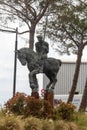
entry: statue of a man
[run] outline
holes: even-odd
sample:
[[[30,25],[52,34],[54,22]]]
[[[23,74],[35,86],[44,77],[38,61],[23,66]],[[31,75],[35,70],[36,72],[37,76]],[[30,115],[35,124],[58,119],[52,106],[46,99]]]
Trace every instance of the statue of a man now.
[[[47,58],[47,55],[49,51],[49,44],[42,39],[44,38],[40,35],[37,36],[38,42],[36,42],[35,47],[36,47],[36,51],[38,55],[39,59],[41,59],[42,60]]]
[[[47,59],[47,55],[49,51],[49,44],[43,40],[42,36],[40,35],[38,35],[37,38],[38,38],[38,42],[35,43],[36,51],[36,52],[38,56],[35,60],[34,58],[35,66],[37,66],[30,74],[29,80],[30,79],[31,88],[34,88],[31,90],[37,92],[38,86],[37,77],[36,79],[36,74],[41,73],[43,73],[43,64],[45,59]]]

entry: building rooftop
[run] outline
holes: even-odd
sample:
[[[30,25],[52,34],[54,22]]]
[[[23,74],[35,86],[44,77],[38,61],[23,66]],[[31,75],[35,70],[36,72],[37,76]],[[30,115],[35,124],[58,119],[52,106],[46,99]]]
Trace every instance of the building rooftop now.
[[[67,64],[67,62],[71,63],[75,63],[77,59],[77,57],[75,56],[65,56],[64,58],[64,56],[60,58],[62,62],[66,62]],[[87,63],[87,58],[82,58],[81,61],[83,63]]]

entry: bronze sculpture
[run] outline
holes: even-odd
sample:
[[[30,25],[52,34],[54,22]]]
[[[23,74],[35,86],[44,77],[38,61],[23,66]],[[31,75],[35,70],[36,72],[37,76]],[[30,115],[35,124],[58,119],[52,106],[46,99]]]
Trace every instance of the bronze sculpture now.
[[[36,74],[41,73],[45,73],[45,75],[49,78],[50,82],[47,84],[46,88],[47,92],[49,90],[53,90],[55,85],[57,81],[57,74],[61,65],[61,61],[57,59],[53,58],[45,58],[42,60],[43,59],[39,60],[37,59],[39,59],[38,54],[29,48],[22,48],[18,50],[17,55],[18,53],[18,58],[22,65],[27,65],[28,68],[30,72],[29,74],[29,78],[30,86],[32,90],[32,92],[38,92],[38,84],[36,76]],[[43,70],[42,68],[43,66]]]

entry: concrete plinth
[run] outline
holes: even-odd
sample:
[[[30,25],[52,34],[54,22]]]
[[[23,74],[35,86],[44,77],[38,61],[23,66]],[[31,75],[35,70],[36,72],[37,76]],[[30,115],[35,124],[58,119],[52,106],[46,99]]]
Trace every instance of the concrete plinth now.
[[[35,99],[39,99],[39,93],[37,92],[33,92],[32,91],[31,96],[37,98]]]
[[[44,100],[50,101],[49,102],[51,105],[53,109],[54,107],[54,92],[52,91],[47,91],[46,89],[44,96]]]

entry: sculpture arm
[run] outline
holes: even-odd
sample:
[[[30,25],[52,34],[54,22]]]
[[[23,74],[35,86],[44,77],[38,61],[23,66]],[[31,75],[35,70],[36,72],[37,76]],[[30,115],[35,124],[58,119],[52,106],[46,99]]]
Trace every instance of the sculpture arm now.
[[[46,41],[45,44],[44,42],[45,46],[43,46],[43,48],[46,54],[49,52],[49,45]]]
[[[40,50],[38,44],[38,43],[35,44],[36,52],[38,53]]]

